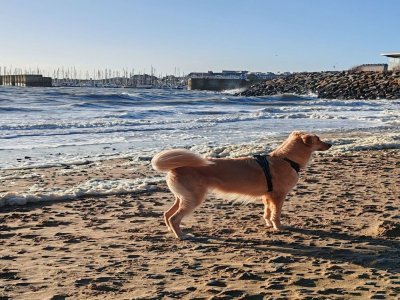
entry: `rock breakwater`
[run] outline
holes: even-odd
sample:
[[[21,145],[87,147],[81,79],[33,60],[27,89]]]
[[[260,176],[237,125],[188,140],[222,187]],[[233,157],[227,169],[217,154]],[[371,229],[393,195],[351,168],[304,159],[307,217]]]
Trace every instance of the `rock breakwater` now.
[[[242,96],[261,96],[285,94],[291,94],[304,95],[312,93],[318,95],[319,98],[332,99],[400,99],[400,72],[355,72],[346,71],[342,72],[310,72],[296,73],[250,86],[246,91],[236,94]]]

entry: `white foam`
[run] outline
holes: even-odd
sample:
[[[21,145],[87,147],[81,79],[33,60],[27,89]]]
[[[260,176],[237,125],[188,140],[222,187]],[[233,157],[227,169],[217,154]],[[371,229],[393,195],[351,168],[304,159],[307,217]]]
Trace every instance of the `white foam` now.
[[[356,137],[336,137],[328,140],[334,145],[329,151],[338,152],[370,150],[395,149],[400,149],[400,132],[384,133],[363,134]],[[265,140],[251,143],[246,143],[213,147],[208,145],[197,145],[190,148],[190,150],[201,154],[207,157],[217,158],[228,157],[244,157],[251,156],[255,154],[265,154],[276,148],[283,140],[279,142],[274,137],[269,141]],[[328,141],[322,133],[321,138]]]
[[[4,176],[0,176],[0,181],[7,180],[12,180],[27,179],[38,178],[42,178],[43,176],[39,174],[35,173],[30,173],[28,174],[16,174]]]
[[[235,88],[237,89],[232,89],[224,90],[220,93],[232,95],[234,95],[242,92],[247,89],[245,88]]]
[[[116,180],[105,180],[91,179],[79,185],[66,189],[56,188],[48,189],[44,189],[34,184],[26,193],[16,193],[12,192],[6,193],[0,193],[0,207],[7,205],[24,205],[28,203],[57,201],[64,200],[71,200],[83,197],[94,197],[126,194],[131,193],[135,193],[155,190],[158,182],[164,181],[164,178],[160,177],[153,178],[124,179]]]
[[[330,151],[340,152],[347,151],[375,150],[390,149],[400,149],[400,132],[396,133],[375,134],[369,136],[351,137],[337,138],[331,140],[334,146]]]

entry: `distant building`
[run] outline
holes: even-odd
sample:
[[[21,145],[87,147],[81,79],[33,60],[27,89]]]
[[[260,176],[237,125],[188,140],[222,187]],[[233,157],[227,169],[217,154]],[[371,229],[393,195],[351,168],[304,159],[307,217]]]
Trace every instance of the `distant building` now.
[[[44,77],[41,75],[2,75],[4,76],[0,76],[0,85],[7,86],[23,86],[23,87],[27,86],[38,87],[51,87],[52,85],[52,78],[50,77]]]
[[[388,69],[389,71],[396,70],[400,70],[400,52],[396,52],[398,53],[390,53],[382,54],[380,55],[388,57]]]
[[[386,72],[388,69],[388,65],[386,64],[363,64],[358,66],[357,66],[350,69],[350,71],[357,72]]]

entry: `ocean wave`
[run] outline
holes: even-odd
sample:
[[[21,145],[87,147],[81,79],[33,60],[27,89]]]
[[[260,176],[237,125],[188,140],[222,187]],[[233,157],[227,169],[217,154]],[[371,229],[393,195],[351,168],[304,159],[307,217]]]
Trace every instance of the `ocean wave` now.
[[[399,100],[321,100],[312,95],[285,95],[261,97],[238,97],[227,94],[213,92],[173,90],[100,89],[90,88],[10,89],[4,88],[0,95],[0,146],[0,166],[17,166],[26,163],[22,158],[26,155],[33,157],[31,162],[45,162],[40,153],[65,153],[72,155],[92,156],[110,151],[104,151],[104,144],[118,143],[118,151],[124,152],[128,149],[161,148],[168,146],[188,146],[205,143],[220,145],[227,143],[239,143],[261,135],[278,134],[286,133],[292,130],[328,131],[357,130],[361,128],[365,131],[384,125],[388,131],[398,131]]]
[[[185,114],[192,115],[225,115],[230,114],[230,112],[214,110],[197,110],[195,111],[191,111],[185,112]]]
[[[209,110],[183,111],[178,113],[170,111],[164,111],[156,118],[152,116],[157,112],[144,112],[141,118],[141,112],[129,113],[121,113],[117,115],[108,115],[107,118],[99,119],[83,122],[79,120],[71,122],[5,125],[0,125],[1,138],[5,140],[32,137],[49,137],[66,136],[93,135],[97,136],[122,133],[142,133],[158,131],[160,132],[171,131],[193,130],[202,128],[215,126],[216,124],[231,123],[239,123],[243,122],[282,119],[300,119],[327,120],[331,119],[336,120],[348,120],[378,122],[396,122],[397,118],[395,113],[376,114],[370,114],[364,111],[362,114],[344,113],[338,114],[335,110],[327,112],[310,109],[289,110],[273,108],[265,108],[258,110],[250,110],[237,112],[214,110]]]
[[[32,112],[39,111],[42,109],[31,108],[33,107],[28,108],[14,107],[0,107],[0,113],[8,113],[12,112],[19,113],[17,112],[23,113],[27,113]]]
[[[285,93],[287,94],[281,94],[270,96],[269,97],[269,98],[281,101],[310,101],[314,99],[315,99],[315,97],[308,95],[289,94]]]
[[[0,130],[7,131],[23,131],[27,132],[36,130],[39,131],[52,131],[60,129],[62,130],[69,129],[79,129],[102,128],[106,129],[118,126],[137,126],[149,124],[165,124],[165,121],[156,122],[151,122],[144,120],[133,121],[127,120],[116,120],[118,119],[111,120],[107,119],[93,120],[86,121],[82,120],[71,121],[69,122],[43,123],[29,123],[9,125],[0,125]],[[74,131],[69,132],[74,134]]]
[[[229,89],[221,91],[222,94],[234,95],[242,92],[247,88],[237,88],[235,89]]]
[[[384,100],[367,100],[369,101],[363,100],[340,100],[332,99],[328,100],[324,99],[320,99],[316,98],[318,99],[312,99],[314,100],[308,103],[311,105],[318,105],[324,107],[328,106],[337,107],[353,107],[357,109],[360,109],[360,107],[381,107],[383,103],[385,105]]]

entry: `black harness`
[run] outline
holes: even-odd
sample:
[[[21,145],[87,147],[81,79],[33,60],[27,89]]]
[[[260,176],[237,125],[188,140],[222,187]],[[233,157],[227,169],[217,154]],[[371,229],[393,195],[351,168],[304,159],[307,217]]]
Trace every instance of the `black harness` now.
[[[261,167],[263,171],[266,178],[267,184],[267,189],[269,193],[273,190],[272,177],[270,170],[268,159],[267,160],[268,155],[254,155],[253,157]],[[300,168],[299,164],[289,159],[285,158],[283,158],[284,160],[288,162],[293,169],[298,173],[300,172]]]
[[[282,158],[289,163],[294,170],[298,173],[300,172],[300,165],[297,163],[287,158]]]

